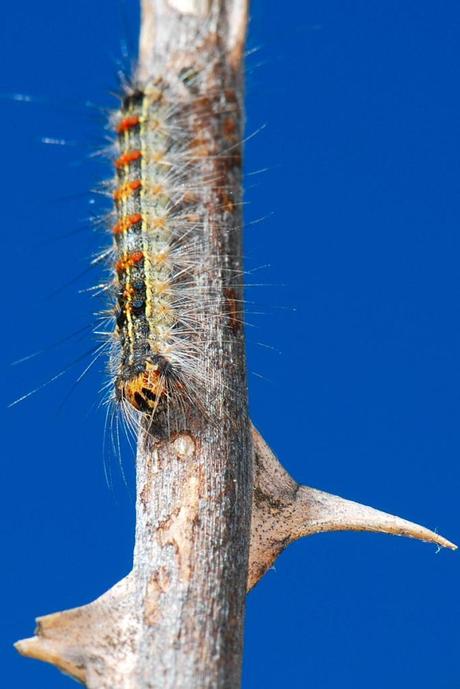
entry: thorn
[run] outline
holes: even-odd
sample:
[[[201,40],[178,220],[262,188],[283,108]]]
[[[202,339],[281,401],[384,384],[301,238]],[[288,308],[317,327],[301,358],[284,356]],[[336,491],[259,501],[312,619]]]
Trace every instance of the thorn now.
[[[297,512],[302,518],[297,537],[328,531],[341,531],[346,530],[376,532],[409,537],[438,545],[438,546],[456,550],[457,546],[437,533],[415,523],[359,503],[306,486],[299,488]]]
[[[377,532],[413,538],[455,550],[457,546],[437,533],[419,525],[401,518],[350,500],[316,489],[296,483],[283,467],[255,428],[253,426],[253,437],[255,468],[248,583],[248,590],[252,588],[272,565],[281,552],[292,542],[302,537],[324,532],[343,531],[358,531]]]

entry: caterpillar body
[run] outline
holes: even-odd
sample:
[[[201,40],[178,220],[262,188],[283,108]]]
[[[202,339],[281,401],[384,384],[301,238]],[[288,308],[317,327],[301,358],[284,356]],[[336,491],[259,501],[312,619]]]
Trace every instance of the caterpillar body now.
[[[152,411],[167,393],[167,378],[174,375],[174,369],[170,360],[173,338],[177,340],[178,321],[173,300],[173,282],[178,269],[172,253],[175,229],[170,222],[171,210],[181,201],[174,197],[169,178],[172,170],[170,135],[165,123],[167,106],[162,91],[156,89],[147,93],[136,91],[124,98],[119,121],[116,125],[119,155],[115,162],[118,183],[113,195],[116,206],[117,223],[113,226],[116,280],[118,295],[116,330],[119,346],[115,385],[117,399],[122,402],[126,400],[134,409],[143,412]]]
[[[187,69],[178,79],[179,89],[162,78],[151,81],[148,86],[130,88],[123,98],[120,111],[114,114],[111,124],[116,134],[114,164],[116,174],[112,193],[115,209],[112,229],[113,253],[113,281],[115,301],[115,330],[111,345],[110,370],[114,380],[115,398],[129,419],[138,419],[138,413],[153,415],[173,405],[185,408],[189,403],[198,404],[210,372],[196,362],[202,359],[204,322],[209,318],[227,318],[230,328],[240,329],[238,299],[231,285],[233,279],[231,267],[223,278],[217,294],[210,284],[203,284],[204,261],[210,260],[210,248],[204,228],[212,222],[209,217],[209,190],[217,194],[219,214],[234,214],[235,206],[222,180],[227,171],[221,167],[241,163],[235,154],[225,155],[212,149],[209,122],[220,121],[224,146],[240,143],[231,106],[223,116],[211,98],[192,94],[194,78]]]

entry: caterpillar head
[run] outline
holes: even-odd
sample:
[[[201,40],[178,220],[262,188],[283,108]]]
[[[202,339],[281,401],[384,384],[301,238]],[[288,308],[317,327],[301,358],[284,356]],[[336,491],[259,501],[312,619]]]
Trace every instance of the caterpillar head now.
[[[166,380],[161,362],[147,362],[140,372],[136,366],[131,375],[118,378],[116,382],[116,396],[119,401],[126,401],[136,410],[145,413],[153,412],[158,406],[160,400],[166,396]]]

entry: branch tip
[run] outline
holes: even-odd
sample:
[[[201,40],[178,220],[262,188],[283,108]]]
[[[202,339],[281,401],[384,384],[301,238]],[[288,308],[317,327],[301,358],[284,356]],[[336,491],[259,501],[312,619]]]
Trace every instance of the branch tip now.
[[[84,668],[65,658],[56,648],[52,643],[50,643],[39,635],[18,641],[14,644],[14,648],[23,656],[52,664],[64,673],[70,676],[79,682],[84,683],[86,678],[86,674]]]

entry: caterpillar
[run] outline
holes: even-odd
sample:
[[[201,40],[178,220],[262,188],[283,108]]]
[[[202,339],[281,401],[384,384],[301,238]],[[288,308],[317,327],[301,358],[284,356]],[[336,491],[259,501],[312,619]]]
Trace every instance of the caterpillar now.
[[[102,318],[93,332],[104,337],[104,342],[90,351],[91,361],[78,378],[77,383],[101,355],[108,353],[109,380],[103,389],[108,391],[102,402],[115,417],[120,410],[129,427],[136,431],[141,420],[148,417],[151,430],[154,417],[158,424],[167,423],[169,429],[197,411],[206,414],[215,401],[222,398],[218,372],[206,352],[218,341],[228,352],[229,366],[233,365],[233,348],[242,346],[242,322],[241,249],[239,242],[241,167],[241,111],[240,94],[235,88],[225,87],[227,79],[219,64],[211,60],[207,63],[178,65],[177,69],[159,65],[159,77],[123,83],[119,108],[109,112],[108,122],[112,143],[108,150],[113,170],[112,180],[102,183],[102,192],[111,199],[112,212],[100,219],[110,230],[111,248],[102,250],[91,262],[91,267],[108,266],[109,278],[86,291],[109,294],[109,307],[96,314]],[[19,403],[68,371],[68,366],[52,378],[14,401]],[[112,325],[109,331],[104,327],[108,319]]]
[[[122,99],[121,108],[111,117],[111,126],[115,132],[114,183],[111,191],[114,205],[112,232],[112,280],[115,305],[115,327],[111,347],[109,369],[114,382],[115,398],[129,420],[135,419],[137,413],[153,415],[171,406],[198,405],[208,373],[197,364],[203,344],[200,334],[205,319],[211,316],[210,302],[220,303],[218,317],[226,317],[231,330],[240,328],[238,294],[231,286],[232,278],[230,269],[220,294],[214,294],[209,285],[200,284],[198,276],[209,253],[202,228],[209,222],[206,198],[209,187],[217,189],[220,211],[231,215],[235,210],[231,194],[219,178],[219,165],[240,165],[239,153],[216,154],[211,169],[206,162],[213,159],[212,140],[207,129],[211,117],[221,121],[224,143],[228,148],[239,141],[239,132],[235,122],[236,102],[227,106],[223,114],[209,96],[192,95],[197,76],[185,69],[172,84],[163,77],[151,81],[144,89],[137,85],[128,88]]]
[[[117,221],[113,228],[117,298],[118,304],[116,320],[117,356],[114,364],[116,399],[122,403],[126,400],[136,411],[151,412],[167,393],[168,379],[176,374],[171,360],[173,339],[177,341],[179,318],[175,311],[173,283],[180,268],[173,249],[177,228],[171,225],[171,213],[180,203],[177,187],[170,178],[173,167],[172,159],[174,147],[167,124],[168,113],[164,93],[158,88],[144,93],[138,89],[123,99],[120,118],[116,125],[119,155],[115,162],[118,182],[113,194],[116,207]]]

